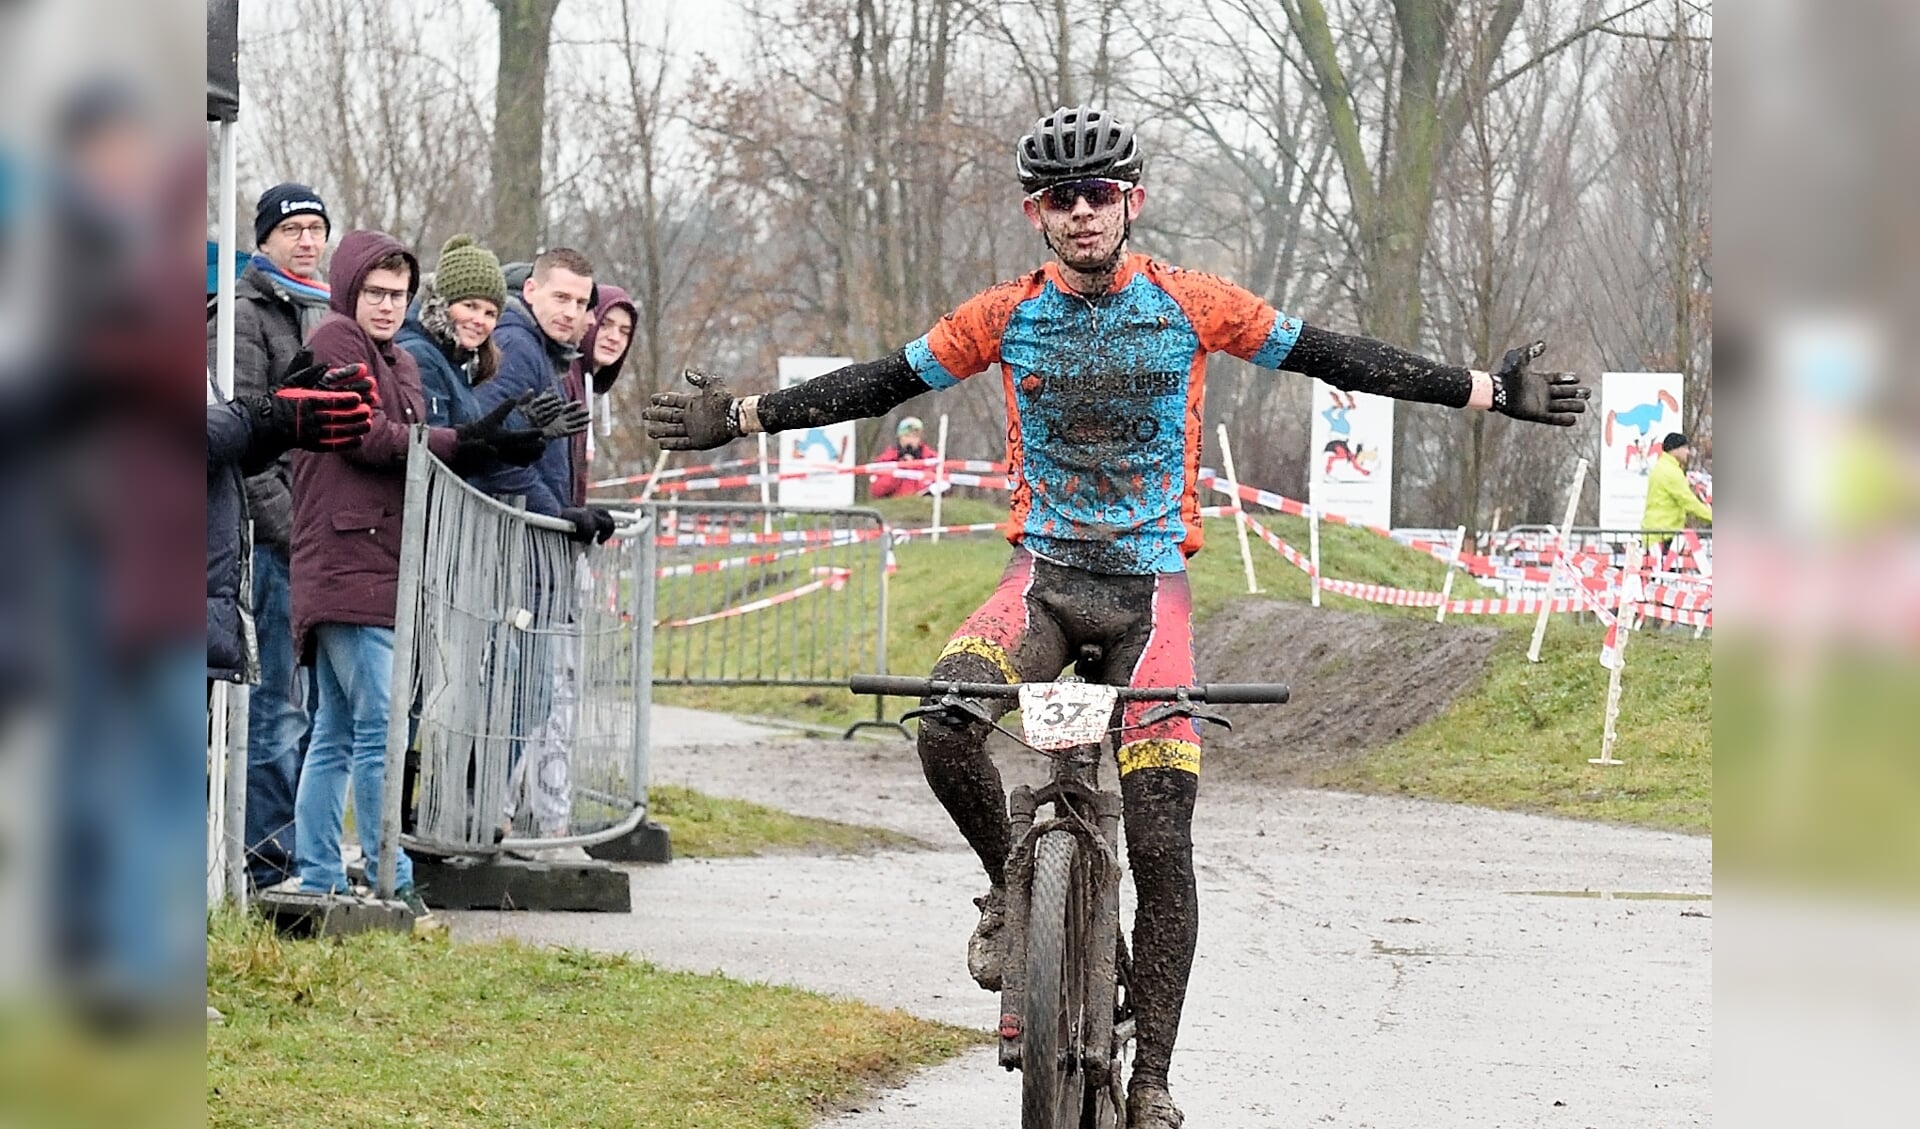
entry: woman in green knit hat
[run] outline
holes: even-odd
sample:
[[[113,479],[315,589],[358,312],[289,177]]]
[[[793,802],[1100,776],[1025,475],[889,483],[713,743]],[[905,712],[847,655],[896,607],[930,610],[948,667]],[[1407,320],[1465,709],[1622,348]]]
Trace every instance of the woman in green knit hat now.
[[[434,271],[422,279],[418,298],[395,342],[413,356],[420,370],[430,426],[458,426],[480,416],[472,389],[494,376],[500,358],[490,336],[506,301],[506,281],[497,257],[464,233],[446,240]]]

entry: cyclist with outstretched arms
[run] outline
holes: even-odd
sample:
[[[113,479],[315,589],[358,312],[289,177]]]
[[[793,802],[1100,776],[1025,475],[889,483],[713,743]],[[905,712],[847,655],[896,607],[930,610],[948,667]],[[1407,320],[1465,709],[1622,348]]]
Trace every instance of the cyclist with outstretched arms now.
[[[1198,490],[1205,360],[1213,352],[1323,379],[1334,387],[1571,427],[1591,393],[1573,374],[1530,372],[1542,344],[1510,350],[1492,373],[1441,363],[1375,340],[1335,333],[1281,313],[1255,295],[1216,276],[1171,266],[1128,249],[1129,229],[1144,205],[1143,156],[1132,128],[1097,108],[1060,108],[1039,121],[1015,146],[1024,212],[1052,255],[1043,267],[974,295],[922,336],[880,360],[850,365],[781,391],[738,399],[717,376],[688,371],[694,391],[655,394],[646,413],[648,434],[668,450],[710,450],[742,436],[877,416],[928,390],[945,389],[999,364],[1006,394],[1012,558],[994,594],[954,634],[931,674],[936,679],[979,682],[1051,681],[1086,642],[1103,646],[1106,681],[1118,685],[1186,685],[1195,682],[1186,558],[1201,548]],[[1167,1076],[1195,948],[1198,919],[1190,830],[1200,767],[1200,737],[1191,719],[1175,718],[1127,732],[1118,753],[1127,851],[1137,890],[1131,990],[1138,1044],[1129,1087],[1129,1129],[1174,1129],[1182,1121],[1167,1092]],[[1000,988],[1005,866],[1012,844],[1003,784],[984,746],[987,726],[934,715],[922,719],[917,748],[929,784],[981,861],[991,883],[968,954],[969,970],[984,988]],[[1133,727],[1148,704],[1127,705],[1122,722]]]

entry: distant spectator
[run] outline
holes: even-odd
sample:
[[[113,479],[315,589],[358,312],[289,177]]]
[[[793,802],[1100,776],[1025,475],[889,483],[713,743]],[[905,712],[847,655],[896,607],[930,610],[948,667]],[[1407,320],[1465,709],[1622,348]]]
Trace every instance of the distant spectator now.
[[[871,481],[871,493],[874,498],[915,495],[928,492],[933,484],[932,473],[940,453],[924,444],[924,424],[918,417],[908,416],[899,421],[896,431],[896,441],[877,455],[875,461],[909,464],[919,461],[924,464],[918,468],[928,476],[924,478],[900,477],[890,474],[875,474]]]
[[[251,607],[256,618],[260,683],[249,696],[247,789],[245,837],[249,876],[258,889],[275,885],[291,875],[295,789],[308,732],[308,692],[294,659],[290,617],[291,457],[283,454],[246,479],[246,500],[253,527]],[[268,189],[258,199],[253,227],[257,252],[235,281],[233,394],[236,401],[272,394],[284,384],[293,359],[328,310],[329,290],[319,268],[331,232],[325,200],[305,184],[286,182]],[[217,322],[208,318],[208,365],[215,361]]]
[[[294,459],[293,616],[296,652],[314,673],[318,702],[312,739],[296,799],[296,855],[301,890],[322,894],[348,891],[340,847],[349,779],[354,800],[356,829],[371,876],[377,865],[390,693],[408,426],[425,422],[426,411],[417,368],[410,354],[393,344],[419,280],[417,260],[397,240],[381,232],[355,231],[345,236],[336,255],[332,310],[309,339],[317,360],[332,365],[364,363],[373,377],[377,394],[371,427],[358,449],[336,454],[300,453]],[[428,448],[457,469],[502,461],[530,464],[546,445],[538,432],[503,425],[514,404],[504,402],[486,415],[451,429],[429,429]],[[425,910],[413,892],[410,859],[396,856],[396,886],[418,913]]]
[[[1691,448],[1688,439],[1683,433],[1675,432],[1667,435],[1662,442],[1662,452],[1649,475],[1647,496],[1641,526],[1643,530],[1672,531],[1683,529],[1689,517],[1710,525],[1713,519],[1712,508],[1697,497],[1688,481],[1686,463]],[[1649,538],[1649,545],[1656,552],[1663,551],[1668,537]]]

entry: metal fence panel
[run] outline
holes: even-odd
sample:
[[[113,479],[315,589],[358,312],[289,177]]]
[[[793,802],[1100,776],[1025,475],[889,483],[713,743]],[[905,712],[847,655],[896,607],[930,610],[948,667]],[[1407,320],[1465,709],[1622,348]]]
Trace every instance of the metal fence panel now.
[[[395,717],[390,743],[389,781],[396,779],[391,752],[410,749],[418,761],[411,806],[389,796],[389,809],[410,808],[414,824],[401,841],[408,847],[450,855],[597,842],[636,827],[646,812],[648,691],[645,660],[650,622],[644,611],[654,554],[650,516],[627,513],[616,536],[604,545],[582,547],[569,538],[570,525],[504,505],[470,487],[429,453],[417,435],[410,456],[399,613],[396,618]]]
[[[705,502],[696,504],[651,504],[660,531],[655,593],[653,674],[655,684],[844,686],[848,675],[861,670],[886,670],[886,588],[891,536],[884,518],[874,509],[808,509],[740,503]]]

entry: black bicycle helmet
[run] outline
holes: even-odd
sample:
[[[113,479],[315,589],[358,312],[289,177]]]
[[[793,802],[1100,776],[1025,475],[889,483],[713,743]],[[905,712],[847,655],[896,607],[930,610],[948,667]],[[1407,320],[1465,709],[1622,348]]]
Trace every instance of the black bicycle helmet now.
[[[1061,107],[1041,119],[1016,145],[1016,171],[1025,192],[1034,193],[1055,184],[1086,178],[1108,178],[1138,183],[1142,175],[1144,162],[1133,128],[1101,110],[1088,107]]]

